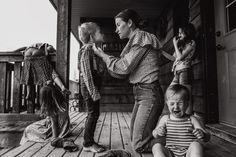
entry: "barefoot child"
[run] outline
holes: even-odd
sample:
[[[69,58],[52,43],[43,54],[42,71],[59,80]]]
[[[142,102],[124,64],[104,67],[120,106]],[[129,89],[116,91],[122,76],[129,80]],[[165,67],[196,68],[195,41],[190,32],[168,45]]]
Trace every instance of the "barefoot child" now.
[[[195,157],[203,157],[203,147],[200,142],[207,142],[210,138],[210,134],[206,130],[203,125],[198,119],[193,116],[188,116],[185,112],[188,106],[189,97],[189,93],[188,89],[184,86],[179,84],[176,84],[169,87],[168,88],[165,95],[165,100],[169,110],[170,114],[163,116],[158,123],[156,127],[153,131],[153,136],[156,138],[161,136],[166,138],[166,144],[165,146],[159,143],[155,144],[152,149],[154,157]]]

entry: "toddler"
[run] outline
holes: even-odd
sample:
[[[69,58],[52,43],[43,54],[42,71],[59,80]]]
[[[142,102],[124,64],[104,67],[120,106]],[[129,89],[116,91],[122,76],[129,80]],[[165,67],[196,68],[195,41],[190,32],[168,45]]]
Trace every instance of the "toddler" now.
[[[203,125],[198,119],[193,116],[188,116],[185,112],[188,106],[189,96],[190,98],[188,89],[184,85],[176,84],[169,87],[168,88],[165,95],[165,100],[168,107],[170,113],[167,115],[165,115],[161,118],[156,127],[153,131],[153,136],[156,138],[160,136],[166,138],[166,145],[164,146],[159,143],[155,144],[152,149],[154,157],[194,157],[203,157],[203,148],[200,142],[207,142],[210,138],[210,134],[206,130]]]

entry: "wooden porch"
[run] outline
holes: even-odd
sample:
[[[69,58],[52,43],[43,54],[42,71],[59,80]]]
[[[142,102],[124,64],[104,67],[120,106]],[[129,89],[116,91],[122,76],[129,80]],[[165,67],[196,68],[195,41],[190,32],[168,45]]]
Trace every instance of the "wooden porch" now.
[[[8,148],[0,149],[0,156],[3,157],[32,157],[30,156],[37,157],[67,157],[67,156],[71,157],[75,156],[76,157],[98,157],[102,155],[102,153],[96,154],[83,151],[81,146],[83,141],[83,136],[84,124],[86,117],[86,112],[71,112],[70,115],[72,126],[73,124],[72,134],[69,138],[75,140],[75,143],[80,146],[78,151],[74,152],[66,152],[61,148],[55,148],[50,145],[50,143],[43,143],[29,142],[21,146]],[[125,149],[133,153],[133,157],[152,157],[152,154],[138,154],[133,152],[131,148],[129,129],[129,127],[131,116],[131,112],[102,112],[99,118],[95,135],[95,140],[101,144],[105,145],[109,149]],[[219,138],[212,136],[211,141],[206,144],[206,151],[207,157],[236,157],[236,146]]]

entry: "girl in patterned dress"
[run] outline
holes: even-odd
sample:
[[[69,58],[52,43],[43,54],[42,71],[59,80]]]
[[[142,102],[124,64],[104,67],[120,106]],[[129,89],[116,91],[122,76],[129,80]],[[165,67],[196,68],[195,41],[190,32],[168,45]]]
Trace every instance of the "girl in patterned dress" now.
[[[171,83],[171,85],[176,84],[180,84],[186,86],[189,90],[191,93],[192,78],[192,74],[191,65],[193,57],[195,52],[196,46],[196,42],[195,36],[196,32],[194,27],[191,23],[187,23],[179,28],[179,31],[178,36],[173,38],[173,43],[175,51],[173,55],[175,58],[175,60],[173,64],[172,70],[174,73],[174,77]],[[188,114],[192,114],[192,105],[190,102],[188,109],[186,110]],[[191,102],[191,98],[190,96],[190,100]]]
[[[170,114],[163,116],[158,123],[156,127],[153,131],[153,136],[156,138],[160,136],[166,138],[166,144],[165,146],[159,143],[155,144],[152,149],[154,157],[195,157],[200,157],[204,156],[203,151],[203,147],[200,142],[207,142],[210,138],[210,134],[206,130],[203,125],[198,119],[193,116],[188,116],[185,112],[188,106],[189,94],[188,90],[184,85],[176,84],[169,87],[168,88],[165,95],[165,100],[167,104]]]

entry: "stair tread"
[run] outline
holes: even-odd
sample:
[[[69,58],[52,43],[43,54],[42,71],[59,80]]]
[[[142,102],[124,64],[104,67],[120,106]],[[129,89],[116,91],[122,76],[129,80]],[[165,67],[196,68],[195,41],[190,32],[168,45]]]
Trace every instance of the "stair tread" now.
[[[229,134],[232,136],[236,137],[236,128],[231,127],[223,124],[207,124],[207,128],[208,127],[212,129],[215,129],[222,132]]]
[[[236,155],[236,145],[224,140],[220,138],[215,136],[211,136],[211,140],[205,144],[205,151],[207,155],[205,156],[210,157],[235,157]]]
[[[227,141],[233,143],[231,144],[236,144],[236,128],[231,127],[223,124],[206,124],[206,127],[211,134],[216,136]]]

